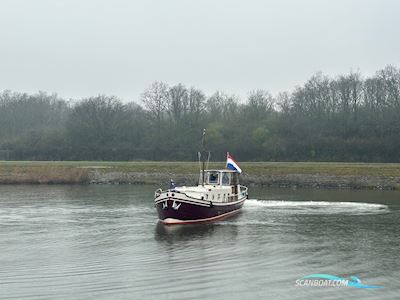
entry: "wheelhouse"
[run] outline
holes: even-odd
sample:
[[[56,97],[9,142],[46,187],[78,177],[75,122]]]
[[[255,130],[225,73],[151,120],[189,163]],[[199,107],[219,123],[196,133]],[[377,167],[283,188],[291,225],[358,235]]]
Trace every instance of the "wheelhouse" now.
[[[205,170],[205,185],[222,186],[234,186],[239,184],[239,175],[236,171],[224,169],[222,170]],[[201,185],[202,183],[202,174],[200,174],[199,184]]]

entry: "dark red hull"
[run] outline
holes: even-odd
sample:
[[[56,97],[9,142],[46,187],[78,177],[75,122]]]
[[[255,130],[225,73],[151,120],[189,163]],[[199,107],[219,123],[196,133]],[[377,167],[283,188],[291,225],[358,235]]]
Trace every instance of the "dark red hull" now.
[[[173,198],[170,198],[165,200],[156,202],[156,207],[160,221],[166,224],[188,224],[204,222],[208,222],[224,218],[230,216],[239,212],[242,207],[245,200],[237,201],[231,203],[203,205],[204,203],[200,204],[184,202]]]

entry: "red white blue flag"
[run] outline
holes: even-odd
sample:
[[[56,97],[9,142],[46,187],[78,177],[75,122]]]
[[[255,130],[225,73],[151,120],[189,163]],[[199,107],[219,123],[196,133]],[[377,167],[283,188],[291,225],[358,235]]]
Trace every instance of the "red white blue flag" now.
[[[237,163],[229,153],[228,151],[227,153],[227,157],[226,168],[229,169],[237,171],[239,173],[243,172],[242,171],[240,167],[239,167]]]

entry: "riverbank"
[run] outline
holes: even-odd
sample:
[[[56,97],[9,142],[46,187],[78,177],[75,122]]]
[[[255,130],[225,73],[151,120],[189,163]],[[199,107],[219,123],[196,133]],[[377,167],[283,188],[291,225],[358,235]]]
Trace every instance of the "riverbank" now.
[[[157,184],[165,187],[172,177],[177,184],[188,185],[196,183],[198,179],[199,164],[192,162],[44,162],[32,161],[28,162],[22,161],[15,162],[11,161],[2,161],[0,165],[0,184]],[[385,189],[400,189],[400,164],[362,163],[324,163],[302,162],[265,162],[249,163],[243,162],[239,164],[243,170],[241,183],[251,186],[298,187],[325,188]],[[224,162],[210,164],[210,168],[223,168]]]

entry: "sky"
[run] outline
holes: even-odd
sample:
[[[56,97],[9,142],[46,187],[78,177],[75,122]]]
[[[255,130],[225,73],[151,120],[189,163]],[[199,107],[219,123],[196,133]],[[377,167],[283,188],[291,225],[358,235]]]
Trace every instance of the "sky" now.
[[[54,92],[66,99],[77,99],[100,94],[115,95],[126,101],[139,101],[141,92],[154,81],[163,81],[171,85],[179,83],[199,88],[209,95],[218,90],[245,98],[249,91],[256,89],[266,89],[274,95],[283,91],[291,91],[297,85],[301,85],[317,71],[333,76],[359,70],[363,75],[368,76],[390,64],[400,67],[400,1],[392,0],[225,0],[0,0],[0,90],[9,90],[32,93],[39,91]]]

